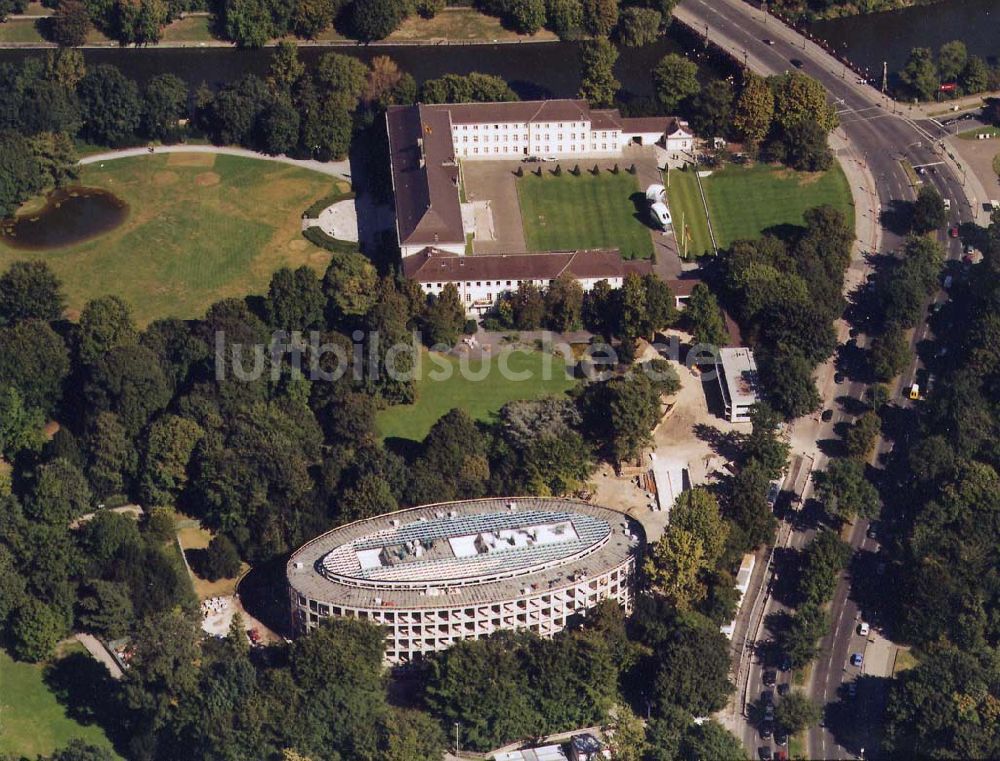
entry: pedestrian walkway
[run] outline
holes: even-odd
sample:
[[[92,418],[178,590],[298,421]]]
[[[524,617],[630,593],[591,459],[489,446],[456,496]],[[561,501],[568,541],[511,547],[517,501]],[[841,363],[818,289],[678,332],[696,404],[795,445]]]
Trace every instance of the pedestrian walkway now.
[[[113,679],[120,679],[123,675],[123,671],[121,667],[104,646],[95,636],[85,633],[77,633],[73,637],[84,646],[88,653],[107,668]]]
[[[147,147],[137,147],[104,152],[83,157],[78,162],[82,165],[99,164],[103,162],[124,158],[150,155],[176,153],[206,153],[235,156],[283,163],[318,172],[342,179],[351,180],[351,174],[349,160],[325,162],[312,159],[295,159],[282,154],[275,156],[243,148],[223,146],[179,144],[166,146],[156,146],[152,151]]]

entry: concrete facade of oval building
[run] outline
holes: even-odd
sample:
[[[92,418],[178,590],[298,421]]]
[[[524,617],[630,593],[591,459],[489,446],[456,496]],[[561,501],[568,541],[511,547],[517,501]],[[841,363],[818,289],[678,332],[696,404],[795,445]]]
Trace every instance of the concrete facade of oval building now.
[[[570,621],[608,598],[618,601],[629,613],[632,607],[636,559],[644,539],[640,524],[619,512],[575,500],[548,498],[508,498],[472,500],[421,506],[345,525],[313,539],[290,556],[287,567],[293,629],[301,635],[329,616],[352,617],[378,624],[386,628],[386,660],[402,665],[447,648],[461,640],[478,638],[503,629],[526,629],[546,638],[565,628]]]

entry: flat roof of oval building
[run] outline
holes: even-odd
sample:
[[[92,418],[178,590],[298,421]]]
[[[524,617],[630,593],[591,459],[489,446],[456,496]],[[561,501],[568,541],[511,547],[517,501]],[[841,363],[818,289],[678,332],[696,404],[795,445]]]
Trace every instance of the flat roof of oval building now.
[[[498,498],[434,504],[386,514],[342,526],[315,538],[293,553],[286,566],[290,588],[311,599],[349,607],[445,607],[501,601],[564,586],[618,567],[634,555],[643,536],[640,524],[622,513],[577,500],[554,498]]]

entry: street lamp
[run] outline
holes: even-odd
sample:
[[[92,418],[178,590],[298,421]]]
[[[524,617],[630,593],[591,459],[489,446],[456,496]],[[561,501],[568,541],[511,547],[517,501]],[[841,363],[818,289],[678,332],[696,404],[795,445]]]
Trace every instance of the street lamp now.
[[[459,722],[455,721],[454,723],[455,737],[455,754],[457,755],[459,752]]]

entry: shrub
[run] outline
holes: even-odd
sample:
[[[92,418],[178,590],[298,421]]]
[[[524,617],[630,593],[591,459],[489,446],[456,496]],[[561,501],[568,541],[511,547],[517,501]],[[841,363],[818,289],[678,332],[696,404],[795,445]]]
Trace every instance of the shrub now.
[[[241,565],[239,554],[233,542],[227,537],[223,535],[217,535],[212,539],[204,553],[199,564],[199,573],[206,579],[213,582],[223,578],[232,578],[238,575]]]
[[[321,229],[317,227],[307,227],[303,232],[303,236],[308,240],[318,246],[334,253],[357,253],[359,249],[358,244],[353,242],[339,240],[328,235]]]

